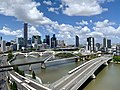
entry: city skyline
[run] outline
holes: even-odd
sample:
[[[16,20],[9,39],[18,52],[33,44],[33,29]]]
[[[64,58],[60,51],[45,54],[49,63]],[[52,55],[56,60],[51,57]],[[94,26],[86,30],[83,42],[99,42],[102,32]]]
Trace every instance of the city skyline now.
[[[0,8],[0,20],[1,18],[0,25],[0,36],[2,36],[4,40],[9,41],[14,39],[19,36],[19,37],[23,36],[23,23],[27,22],[28,24],[28,33],[29,33],[28,37],[32,37],[32,35],[40,35],[42,39],[42,41],[45,37],[45,35],[50,35],[51,38],[54,33],[59,40],[65,40],[65,43],[70,44],[74,44],[76,34],[77,35],[78,35],[80,39],[80,44],[86,43],[86,39],[91,36],[95,38],[95,43],[100,42],[101,44],[104,37],[111,39],[112,43],[120,43],[120,35],[119,37],[120,31],[120,24],[119,15],[120,17],[119,9],[120,1],[118,0],[85,0],[79,1],[69,0],[57,0],[59,1],[53,0],[49,0],[51,1],[45,0],[41,1],[35,0],[19,0],[15,0],[11,2],[11,0],[3,0],[5,1],[1,1]],[[88,7],[85,6],[87,5]]]

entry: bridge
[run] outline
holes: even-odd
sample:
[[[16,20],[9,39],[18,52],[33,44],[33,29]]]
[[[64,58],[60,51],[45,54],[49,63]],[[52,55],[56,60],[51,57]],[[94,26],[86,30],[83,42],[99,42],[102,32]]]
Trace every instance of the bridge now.
[[[86,80],[90,77],[95,78],[94,72],[102,65],[105,64],[103,65],[108,65],[107,62],[112,59],[112,56],[101,56],[103,57],[96,58],[89,61],[85,63],[70,71],[69,71],[67,75],[55,82],[49,85],[48,88],[51,90],[76,90],[81,86],[83,85]],[[47,57],[45,60],[40,62],[39,60],[39,63],[42,63],[53,62],[56,60],[51,61],[53,60],[49,60],[50,57]],[[41,84],[40,86],[36,86],[38,90],[38,88],[43,88],[43,87]],[[67,58],[69,59],[76,58],[78,57],[70,57],[72,58]],[[20,79],[19,76],[15,75],[16,77]],[[29,85],[31,85],[35,88],[34,86],[35,84],[33,86],[33,83]],[[65,59],[60,59],[63,60]],[[29,64],[31,63],[26,63]],[[3,67],[5,66],[0,66]],[[59,59],[58,60],[59,62]]]
[[[84,82],[90,77],[95,78],[94,72],[102,65],[104,65],[102,64],[108,65],[107,62],[108,61],[112,59],[112,57],[110,56],[104,56],[97,58],[89,61],[80,66],[69,72],[67,73],[69,74],[59,80],[51,84],[49,87],[50,88],[53,90],[76,90],[82,85],[83,85]]]
[[[26,57],[30,56],[33,57],[37,57],[33,54],[36,54],[40,56],[44,56],[43,55],[48,53],[49,55],[51,53],[52,54],[56,53],[53,51],[49,51],[39,52],[33,51],[31,52],[26,53],[22,52],[14,52],[13,55],[22,55]],[[3,54],[7,56],[9,54],[7,53]]]
[[[49,55],[49,56],[44,59],[45,60],[40,61],[30,62],[17,64],[12,64],[1,66],[0,65],[0,69],[3,68],[7,68],[17,66],[29,65],[34,64],[41,63],[41,68],[45,69],[46,68],[46,64],[53,63],[54,62],[65,61],[66,60],[80,58],[78,57],[73,57],[69,58],[57,59],[54,60],[50,59],[54,56],[53,55]]]

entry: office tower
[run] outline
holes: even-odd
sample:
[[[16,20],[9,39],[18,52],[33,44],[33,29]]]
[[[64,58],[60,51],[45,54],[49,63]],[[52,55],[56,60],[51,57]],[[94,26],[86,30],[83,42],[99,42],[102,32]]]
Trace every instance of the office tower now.
[[[57,40],[55,36],[55,34],[53,34],[53,37],[51,39],[51,48],[56,48],[57,44]]]
[[[107,38],[103,38],[103,47],[106,47],[107,49]]]
[[[17,45],[17,50],[22,49],[22,47],[26,46],[24,44],[24,38],[22,37],[18,37],[16,41]]]
[[[103,38],[103,48],[106,53],[108,50],[108,48],[111,48],[111,40],[106,38]]]
[[[100,43],[96,43],[96,50],[97,52],[100,48]]]
[[[28,43],[30,45],[32,45],[32,40],[33,39],[29,38]]]
[[[65,45],[64,40],[57,40],[57,47],[64,47]]]
[[[2,36],[0,36],[0,41],[2,41]]]
[[[87,37],[87,44],[88,48],[87,46],[88,50],[90,50],[91,52],[94,51],[94,38],[93,37],[89,37],[88,39]]]
[[[48,35],[46,35],[46,39],[45,40],[47,45],[50,45],[50,36]]]
[[[33,35],[32,38],[32,43],[37,44],[41,44],[42,43],[41,38],[41,36],[37,35]]]
[[[43,43],[46,43],[48,47],[49,45],[50,47],[50,36],[49,35],[45,35],[45,39],[43,39]]]
[[[6,51],[6,43],[7,42],[3,41],[1,43],[1,51],[4,52]]]
[[[107,39],[107,47],[110,48],[111,48],[111,40],[109,39]]]
[[[28,24],[26,23],[24,23],[24,44],[25,48],[27,48],[27,44],[28,36]]]
[[[120,45],[116,45],[116,55],[120,55]]]
[[[76,45],[74,46],[79,47],[79,38],[76,34],[75,39]]]

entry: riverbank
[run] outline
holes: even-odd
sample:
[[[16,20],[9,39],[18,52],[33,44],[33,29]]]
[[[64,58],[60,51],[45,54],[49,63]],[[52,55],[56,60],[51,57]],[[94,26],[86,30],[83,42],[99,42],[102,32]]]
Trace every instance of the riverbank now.
[[[120,86],[119,84],[120,82],[119,78],[120,74],[120,64],[115,64],[114,62],[112,63],[111,63],[102,70],[96,77],[96,79],[94,79],[88,83],[84,89],[82,90],[119,90]]]

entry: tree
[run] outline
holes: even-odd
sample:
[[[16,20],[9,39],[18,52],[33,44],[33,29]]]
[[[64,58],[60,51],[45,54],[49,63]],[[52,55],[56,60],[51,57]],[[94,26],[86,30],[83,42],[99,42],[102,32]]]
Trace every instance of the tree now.
[[[19,70],[18,66],[15,65],[13,68],[15,71],[19,73]]]
[[[9,84],[10,82],[9,83],[10,78],[9,75],[7,81]]]
[[[7,58],[8,61],[13,58],[13,56],[12,51],[9,51],[8,54],[8,60]]]
[[[118,62],[116,63],[120,62],[120,56],[114,56],[113,58],[114,62]]]
[[[32,73],[32,78],[35,79],[36,79],[36,76],[34,70]]]
[[[14,82],[13,81],[12,90],[19,90],[17,88],[17,84]]]

